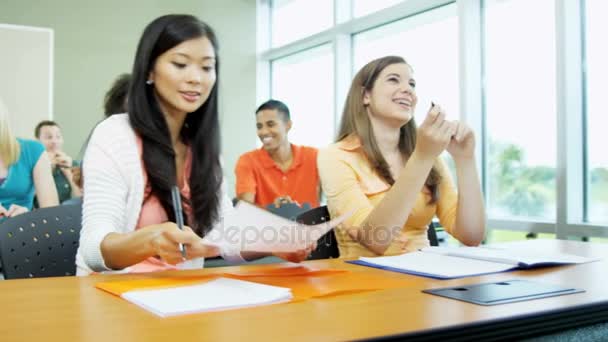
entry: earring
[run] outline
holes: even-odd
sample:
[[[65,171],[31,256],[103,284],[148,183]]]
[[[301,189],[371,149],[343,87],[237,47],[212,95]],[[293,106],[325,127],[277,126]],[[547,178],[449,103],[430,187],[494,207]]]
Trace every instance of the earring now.
[[[148,80],[147,79],[146,84],[149,85],[153,84],[153,80]]]

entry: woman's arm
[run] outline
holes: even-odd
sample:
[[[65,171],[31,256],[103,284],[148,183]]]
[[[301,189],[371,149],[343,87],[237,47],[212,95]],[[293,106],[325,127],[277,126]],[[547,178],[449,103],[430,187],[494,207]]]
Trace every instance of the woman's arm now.
[[[78,197],[82,196],[82,193],[80,188],[76,183],[74,180],[74,177],[73,173],[72,168],[62,168],[61,170],[62,172],[69,184],[71,189],[70,197]]]
[[[436,158],[446,147],[455,131],[455,126],[445,119],[445,114],[439,110],[435,105],[429,112],[418,130],[416,148],[412,154],[391,188],[380,202],[370,213],[360,226],[349,230],[349,235],[373,252],[380,255],[384,253],[401,230],[403,225],[407,220],[415,204],[418,195],[423,187]]]
[[[37,198],[40,208],[55,206],[59,205],[58,195],[56,189],[54,180],[52,175],[51,164],[47,153],[43,152],[33,168],[33,179]]]
[[[174,222],[167,222],[160,224],[147,226],[129,233],[111,233],[105,236],[101,244],[101,250],[106,266],[112,269],[122,269],[140,262],[152,256],[158,256],[164,261],[171,264],[176,264],[184,261],[188,259],[203,257],[211,257],[219,255],[219,250],[213,246],[202,245],[202,239],[195,234],[189,227],[184,227],[184,230],[180,230]],[[180,243],[184,245],[186,250],[186,258],[182,256],[179,246]]]
[[[455,135],[447,149],[454,159],[456,167],[458,191],[458,200],[456,217],[456,221],[451,233],[461,242],[466,245],[473,246],[480,244],[484,237],[485,233],[485,210],[484,201],[474,155],[475,143],[474,133],[464,123],[458,123],[457,133]]]

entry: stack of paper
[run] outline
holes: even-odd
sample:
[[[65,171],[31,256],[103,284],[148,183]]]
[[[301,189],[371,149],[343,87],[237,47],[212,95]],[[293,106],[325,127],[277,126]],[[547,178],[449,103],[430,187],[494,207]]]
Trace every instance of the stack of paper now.
[[[153,290],[137,290],[125,292],[121,296],[125,299],[159,316],[163,317],[200,312],[215,311],[277,303],[288,301],[292,298],[291,289],[226,278],[220,278],[201,284]]]

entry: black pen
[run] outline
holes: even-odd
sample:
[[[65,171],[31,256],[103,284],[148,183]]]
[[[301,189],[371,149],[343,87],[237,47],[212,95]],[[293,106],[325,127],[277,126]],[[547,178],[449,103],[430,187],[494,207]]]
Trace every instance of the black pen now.
[[[172,199],[175,216],[177,226],[181,230],[183,230],[184,223],[183,219],[182,210],[181,196],[179,190],[177,186],[173,186],[171,190]],[[181,243],[179,243],[179,248],[183,258],[186,259],[186,251],[185,246]]]

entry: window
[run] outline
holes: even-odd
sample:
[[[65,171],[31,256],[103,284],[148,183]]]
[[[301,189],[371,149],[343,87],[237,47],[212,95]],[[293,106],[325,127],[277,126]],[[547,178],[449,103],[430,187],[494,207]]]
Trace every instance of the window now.
[[[325,147],[333,141],[334,133],[334,83],[333,54],[331,45],[327,44],[306,51],[272,61],[272,81],[271,94],[272,98],[282,101],[289,107],[293,123],[293,127],[289,133],[289,138],[293,143],[319,147]]]
[[[602,82],[608,78],[608,55],[602,34],[608,31],[608,0],[565,1],[561,0],[293,0],[258,0],[263,9],[261,17],[271,15],[261,28],[271,27],[271,35],[261,35],[261,52],[263,67],[258,86],[262,87],[261,96],[271,96],[284,100],[293,110],[294,128],[289,137],[298,143],[321,146],[332,141],[345,97],[355,72],[371,60],[388,55],[400,55],[412,66],[417,83],[418,102],[415,119],[420,124],[433,101],[444,107],[450,120],[466,119],[476,134],[489,228],[522,232],[532,232],[561,236],[608,237],[608,208],[608,133],[608,116],[601,102],[604,89]],[[571,124],[557,126],[563,115]],[[450,169],[454,171],[453,159],[445,158]],[[567,173],[558,173],[565,164]],[[471,112],[460,113],[462,107]]]
[[[329,28],[333,26],[334,18],[334,6],[332,0],[273,0],[271,9],[272,45],[274,47],[283,45],[297,40]]]
[[[608,30],[608,3],[604,0],[586,0],[585,4],[586,64],[586,95],[587,135],[587,179],[588,189],[587,198],[588,208],[587,217],[589,222],[608,223],[608,154],[605,149],[608,145],[608,136],[606,132],[608,125],[608,120],[604,98],[606,90],[605,83],[608,78],[608,51],[605,47],[605,34]]]
[[[422,122],[432,102],[439,104],[445,109],[449,118],[456,120],[459,116],[459,78],[458,27],[456,15],[456,5],[452,4],[357,34],[354,37],[354,73],[371,60],[388,55],[400,55],[412,66],[417,84],[418,103],[416,113],[416,119],[418,123]]]
[[[514,0],[502,1],[485,1],[484,21],[485,25],[486,114],[488,153],[488,208],[490,217],[523,217],[554,221],[556,204],[555,174],[556,170],[556,82],[554,0]]]
[[[373,12],[392,6],[404,1],[405,0],[353,0],[353,17],[357,17],[364,16]]]

